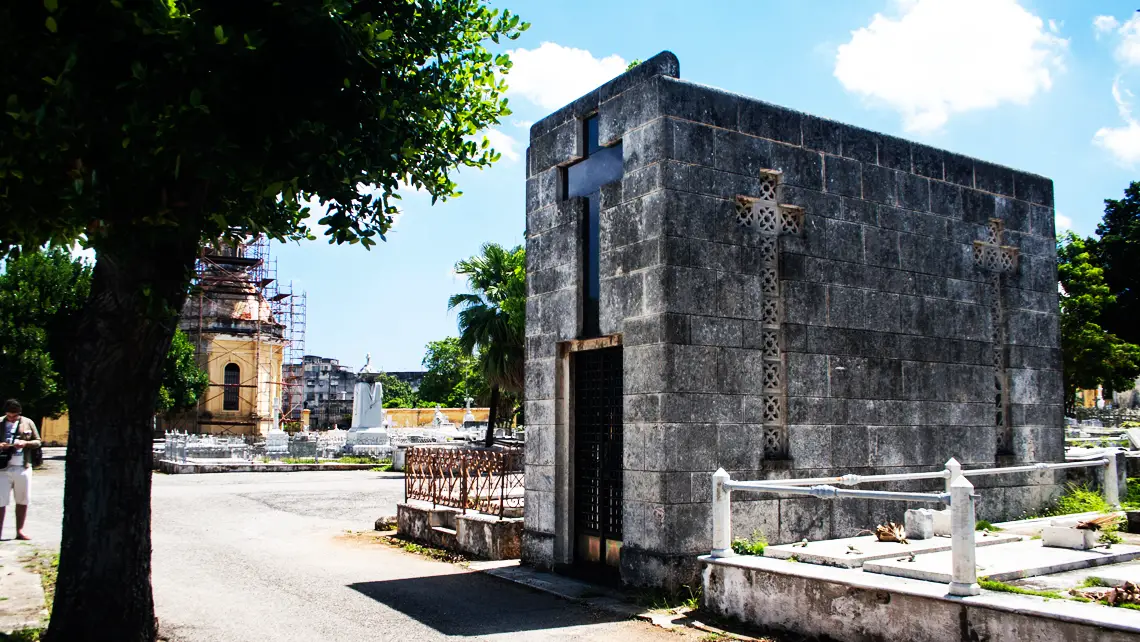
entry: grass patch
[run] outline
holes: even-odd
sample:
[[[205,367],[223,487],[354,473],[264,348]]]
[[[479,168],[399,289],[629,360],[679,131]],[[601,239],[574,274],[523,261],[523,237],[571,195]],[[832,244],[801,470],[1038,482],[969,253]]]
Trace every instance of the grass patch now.
[[[1118,605],[1114,608],[1122,608],[1140,611],[1140,605],[1131,603],[1123,603]]]
[[[987,578],[979,578],[979,585],[984,589],[994,591],[1024,595],[1028,595],[1042,597],[1052,599],[1069,599],[1069,597],[1054,591],[1039,591],[1011,585],[1002,582],[990,580]]]
[[[53,605],[57,578],[58,574],[59,556],[58,552],[46,552],[37,550],[21,560],[25,568],[29,571],[39,574],[42,587],[44,591],[46,608],[49,618]]]
[[[702,591],[702,587],[698,585],[695,589],[687,585],[682,585],[682,591],[674,593],[663,591],[646,591],[639,594],[635,600],[639,605],[653,610],[677,613],[683,610],[694,611],[699,610]]]
[[[758,530],[752,532],[751,536],[747,538],[737,538],[732,541],[731,547],[734,552],[739,555],[743,555],[762,556],[768,543],[765,536]]]
[[[0,633],[0,642],[38,642],[45,631],[43,628],[30,628],[14,631],[9,634]]]
[[[391,460],[387,459],[381,459],[365,455],[345,455],[333,460],[335,463],[350,464],[375,464],[379,466],[391,466]]]
[[[279,460],[279,463],[290,464],[317,464],[318,460],[314,457],[315,458],[301,458],[287,457]]]
[[[1005,529],[1000,528],[985,520],[979,520],[976,523],[975,531],[982,531],[987,530],[991,532],[999,532]]]
[[[1094,577],[1088,577],[1080,584],[1075,588],[1094,588],[1109,587],[1110,585],[1100,578]]]
[[[452,563],[464,563],[469,561],[466,557],[459,553],[426,546],[394,536],[383,536],[378,539],[389,545],[407,552],[427,557],[434,560]]]

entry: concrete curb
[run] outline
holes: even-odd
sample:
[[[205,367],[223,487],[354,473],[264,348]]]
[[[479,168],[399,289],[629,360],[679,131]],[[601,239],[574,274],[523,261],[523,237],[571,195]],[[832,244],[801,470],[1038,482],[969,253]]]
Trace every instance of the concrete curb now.
[[[23,629],[43,627],[47,614],[44,593],[39,574],[26,570],[19,559],[32,549],[22,546],[13,546],[7,542],[0,546],[0,602],[0,634],[7,634]]]
[[[650,611],[629,602],[627,596],[619,591],[567,577],[540,571],[520,565],[519,559],[487,562],[471,562],[468,566],[473,570],[559,597],[575,603],[628,618],[648,622],[662,628],[669,629],[678,626],[689,626],[693,625],[686,614],[665,613]],[[691,628],[704,629],[695,626]]]
[[[160,460],[157,471],[168,474],[196,474],[246,472],[290,472],[370,470],[378,466],[375,464],[353,464],[335,463],[313,464],[260,463],[210,464],[177,462],[168,460]],[[386,478],[404,478],[404,473],[384,472],[378,472]]]

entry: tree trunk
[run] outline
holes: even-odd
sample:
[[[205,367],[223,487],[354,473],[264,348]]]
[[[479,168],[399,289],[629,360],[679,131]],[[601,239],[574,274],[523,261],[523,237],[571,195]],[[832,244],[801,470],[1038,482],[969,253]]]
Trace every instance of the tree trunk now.
[[[492,385],[491,392],[487,432],[485,438],[485,448],[491,448],[494,444],[494,429],[497,421],[498,407],[500,399],[500,390],[498,385]]]
[[[68,376],[70,418],[59,573],[53,610],[45,642],[92,640],[152,642],[157,637],[151,578],[151,479],[152,423],[165,358],[187,290],[188,281],[198,245],[198,235],[186,229],[168,228],[158,233],[118,227],[105,234],[99,247],[91,294],[79,321]]]

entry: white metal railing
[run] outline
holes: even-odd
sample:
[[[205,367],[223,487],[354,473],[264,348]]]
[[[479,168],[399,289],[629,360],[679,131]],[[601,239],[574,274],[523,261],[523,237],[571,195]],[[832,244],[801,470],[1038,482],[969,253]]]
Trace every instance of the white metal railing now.
[[[973,476],[1021,473],[1084,467],[1105,467],[1102,489],[1109,506],[1119,506],[1119,488],[1116,449],[1109,449],[1102,453],[1061,463],[1040,463],[1018,466],[964,470],[954,457],[947,461],[942,471],[875,475],[845,475],[834,477],[778,480],[734,481],[722,467],[712,476],[712,494],[713,544],[710,556],[716,558],[732,557],[731,495],[733,491],[815,496],[822,499],[855,498],[897,501],[940,503],[950,505],[952,571],[949,594],[960,596],[977,595],[980,591],[976,576],[975,531],[975,502],[974,485],[966,478]],[[850,486],[873,482],[920,480],[943,478],[946,482],[945,492],[933,493],[882,491],[837,488],[831,484]]]

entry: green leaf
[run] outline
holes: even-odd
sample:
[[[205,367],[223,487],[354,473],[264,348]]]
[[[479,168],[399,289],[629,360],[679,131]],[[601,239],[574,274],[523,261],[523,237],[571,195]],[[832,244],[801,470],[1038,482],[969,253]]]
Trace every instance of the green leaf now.
[[[195,88],[190,91],[189,98],[190,105],[194,107],[199,107],[201,104],[202,97],[200,89]]]
[[[50,16],[46,18],[44,25],[49,32],[56,33],[58,28],[56,21],[53,17]]]
[[[47,84],[51,86],[55,86],[57,84],[56,83],[55,79],[49,76],[44,76],[41,80]]]
[[[129,146],[130,142],[131,139],[128,137],[123,139],[121,144],[123,148],[127,148]]]
[[[351,87],[351,83],[349,79],[348,78],[344,78],[343,82],[344,86],[346,89]]]
[[[44,6],[48,12],[55,12],[58,8],[58,0],[44,0]]]
[[[393,31],[390,29],[386,29],[376,35],[376,38],[381,41],[385,41],[389,39],[393,35]]]
[[[10,169],[10,174],[14,177],[18,179],[22,180],[24,175],[22,171],[17,169]]]

